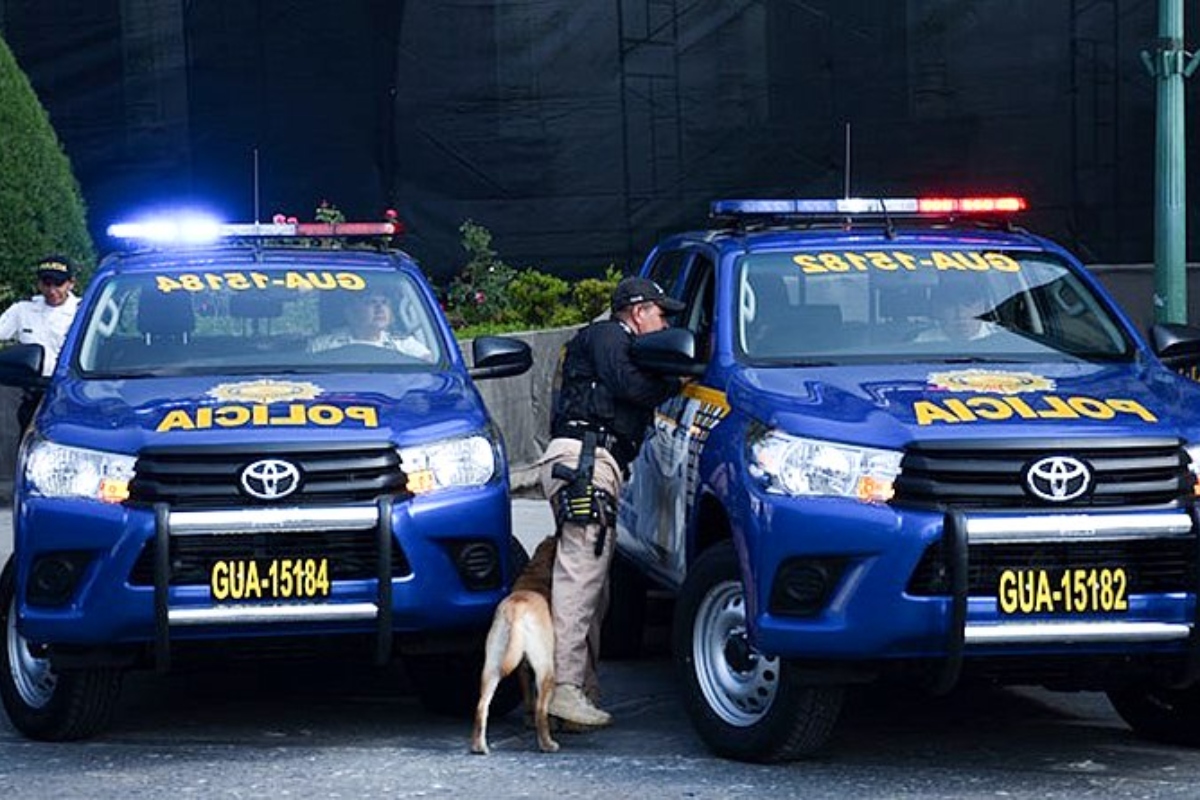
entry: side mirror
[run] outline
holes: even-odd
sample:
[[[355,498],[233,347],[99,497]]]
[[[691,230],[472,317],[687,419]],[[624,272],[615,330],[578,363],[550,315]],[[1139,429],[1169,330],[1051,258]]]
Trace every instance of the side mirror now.
[[[532,367],[532,353],[529,344],[511,337],[495,336],[480,336],[472,341],[473,366],[469,371],[470,376],[477,380],[507,377],[523,374]]]
[[[1164,364],[1173,369],[1178,370],[1194,367],[1200,364],[1200,328],[1176,324],[1155,324],[1150,329],[1152,347]]]
[[[44,389],[49,383],[49,379],[41,374],[45,354],[41,344],[15,344],[0,350],[0,385],[29,389]]]
[[[672,376],[702,376],[706,369],[706,364],[696,358],[695,336],[691,331],[681,328],[669,328],[664,330],[636,337],[632,346],[631,355],[633,361],[640,367],[649,371]]]

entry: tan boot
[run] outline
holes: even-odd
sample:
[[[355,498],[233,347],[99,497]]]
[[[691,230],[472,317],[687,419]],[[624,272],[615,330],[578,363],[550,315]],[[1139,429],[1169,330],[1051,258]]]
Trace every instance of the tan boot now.
[[[549,714],[575,726],[586,728],[598,728],[610,725],[612,721],[611,715],[595,707],[583,693],[579,686],[568,684],[557,684],[549,708]]]

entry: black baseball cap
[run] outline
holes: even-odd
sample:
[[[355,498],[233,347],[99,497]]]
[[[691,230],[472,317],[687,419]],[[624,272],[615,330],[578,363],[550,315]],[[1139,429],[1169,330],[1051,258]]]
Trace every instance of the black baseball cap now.
[[[37,264],[36,269],[37,279],[56,283],[60,283],[74,279],[76,270],[73,264],[67,257],[59,255],[52,255],[41,259]]]
[[[641,277],[627,277],[620,281],[613,293],[612,300],[612,310],[615,311],[644,302],[653,302],[668,313],[676,313],[684,309],[684,303],[668,296],[657,283],[649,279]]]

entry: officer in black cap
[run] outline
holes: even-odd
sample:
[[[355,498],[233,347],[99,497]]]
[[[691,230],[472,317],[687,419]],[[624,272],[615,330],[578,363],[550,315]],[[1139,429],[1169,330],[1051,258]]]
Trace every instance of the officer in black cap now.
[[[667,328],[669,316],[683,309],[683,304],[667,295],[659,285],[646,278],[632,277],[622,280],[613,292],[611,317],[585,326],[564,348],[558,400],[552,414],[550,442],[540,464],[540,481],[555,513],[559,539],[553,575],[551,607],[554,622],[556,689],[548,712],[574,729],[600,728],[611,723],[611,715],[597,707],[599,688],[595,667],[599,649],[599,629],[607,606],[608,570],[614,550],[615,504],[627,466],[635,457],[655,407],[677,391],[680,382],[641,370],[629,357],[634,337]]]
[[[79,298],[71,292],[75,285],[76,269],[71,260],[61,255],[50,255],[40,260],[36,266],[38,293],[27,300],[19,301],[0,314],[0,340],[14,340],[23,344],[40,344],[44,352],[42,372],[46,377],[53,373],[66,336],[78,308]],[[18,409],[18,419],[23,430],[27,425],[40,398],[40,392],[29,391]]]

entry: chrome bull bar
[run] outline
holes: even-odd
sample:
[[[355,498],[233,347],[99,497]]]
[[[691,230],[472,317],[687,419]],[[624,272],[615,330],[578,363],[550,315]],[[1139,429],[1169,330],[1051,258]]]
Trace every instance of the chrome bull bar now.
[[[382,497],[370,506],[261,508],[173,511],[165,504],[155,504],[156,557],[154,567],[155,651],[156,668],[160,671],[170,670],[171,627],[218,625],[239,625],[366,620],[376,619],[376,662],[382,664],[390,658],[392,646],[392,497]],[[377,590],[375,602],[243,605],[172,608],[169,602],[171,537],[212,536],[254,533],[363,530],[372,529],[376,532]]]
[[[1187,662],[1181,681],[1190,682],[1200,675],[1200,567],[1194,567],[1193,618],[1189,623],[1169,623],[1111,620],[993,622],[975,625],[967,622],[969,544],[974,543],[1025,543],[1075,541],[1114,541],[1200,537],[1200,525],[1194,505],[1182,510],[1166,513],[1119,512],[1110,514],[970,516],[956,509],[946,512],[943,523],[945,567],[951,583],[950,630],[946,658],[934,684],[935,691],[948,692],[960,679],[966,647],[993,645],[1023,645],[1054,642],[1089,643],[1116,642],[1157,642],[1190,640]]]

